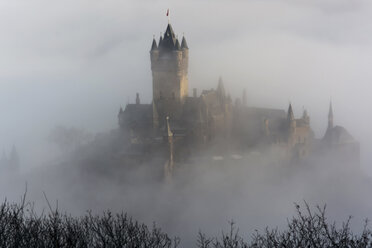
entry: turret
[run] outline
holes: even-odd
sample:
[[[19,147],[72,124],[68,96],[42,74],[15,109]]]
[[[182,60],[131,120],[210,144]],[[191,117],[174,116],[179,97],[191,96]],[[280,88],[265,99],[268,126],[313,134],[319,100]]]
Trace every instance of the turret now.
[[[333,128],[333,114],[332,103],[331,101],[329,106],[328,121],[328,129]]]
[[[151,51],[154,51],[158,49],[158,47],[156,43],[155,37],[154,36],[151,48]]]
[[[293,110],[290,102],[287,114],[287,121],[290,122],[294,120],[294,117]]]
[[[217,93],[219,100],[223,103],[224,103],[226,95],[225,96],[225,91],[223,82],[222,77],[219,77],[217,89]]]
[[[159,57],[159,50],[155,40],[155,36],[153,39],[150,52],[151,62],[153,61],[157,61]],[[160,37],[159,45],[160,47],[161,42],[161,38]]]
[[[186,41],[185,37],[183,36],[181,44],[181,48],[185,50],[188,50],[189,49]]]
[[[188,63],[189,49],[188,45],[186,41],[185,36],[183,36],[181,44],[181,46],[183,57],[184,68],[185,68],[187,74],[188,67]]]
[[[287,122],[289,129],[290,133],[294,133],[295,131],[296,125],[296,121],[294,117],[293,111],[291,103],[289,105],[287,116]]]
[[[175,48],[175,50],[181,50],[181,46],[178,40],[179,39],[176,39]]]
[[[308,114],[306,109],[304,109],[302,118],[307,125],[311,124],[310,123],[310,118]]]

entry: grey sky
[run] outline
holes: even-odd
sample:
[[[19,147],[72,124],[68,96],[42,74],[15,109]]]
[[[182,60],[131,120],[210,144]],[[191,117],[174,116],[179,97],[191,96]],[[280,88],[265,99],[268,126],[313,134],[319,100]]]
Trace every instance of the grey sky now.
[[[119,106],[134,100],[135,92],[140,92],[143,102],[151,102],[151,74],[148,54],[153,34],[158,39],[159,33],[164,31],[167,21],[165,14],[167,8],[171,9],[171,22],[176,33],[180,36],[185,33],[190,49],[189,85],[199,89],[215,87],[218,77],[224,78],[226,88],[234,97],[240,96],[242,87],[247,89],[249,104],[268,107],[287,108],[288,100],[293,103],[295,115],[301,115],[303,105],[308,109],[316,135],[320,138],[325,130],[328,105],[331,96],[334,103],[335,123],[345,126],[362,144],[362,160],[366,169],[369,161],[368,153],[372,148],[372,120],[370,116],[372,72],[369,65],[372,58],[372,7],[371,1],[329,0],[298,1],[293,0],[253,1],[204,0],[178,1],[69,0],[59,1],[35,0],[0,1],[0,52],[0,107],[2,115],[0,126],[0,148],[8,149],[14,143],[18,145],[21,154],[28,159],[31,154],[42,154],[35,145],[42,141],[54,125],[76,126],[92,131],[101,131],[117,127],[116,117]]]

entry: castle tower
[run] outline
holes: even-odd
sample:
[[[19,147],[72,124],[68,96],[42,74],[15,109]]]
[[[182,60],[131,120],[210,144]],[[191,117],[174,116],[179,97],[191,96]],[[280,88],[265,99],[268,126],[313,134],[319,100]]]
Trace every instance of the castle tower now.
[[[222,77],[219,77],[217,89],[217,94],[219,99],[221,103],[224,103],[225,101],[226,93],[225,95],[225,90],[223,82]]]
[[[172,28],[171,24],[168,24],[164,36],[160,38],[158,46],[154,38],[152,44],[150,53],[153,84],[153,101],[156,105],[158,109],[158,113],[161,121],[166,118],[164,117],[169,115],[170,119],[177,119],[183,103],[188,95],[188,46],[185,37],[183,37],[181,45]]]
[[[288,142],[291,147],[294,143],[294,139],[296,131],[296,121],[294,117],[293,110],[291,104],[290,102],[287,115],[288,134]]]
[[[332,102],[330,102],[328,117],[328,129],[334,128],[333,127],[333,115]]]
[[[302,119],[303,119],[305,124],[308,126],[310,125],[310,118],[308,114],[306,109],[304,109]]]
[[[182,44],[178,41],[171,25],[169,23],[166,30],[165,29],[164,37],[160,37],[159,46],[157,46],[155,39],[153,40],[150,53],[151,59],[151,64],[153,88],[153,99],[156,101],[162,99],[171,99],[183,103],[188,94],[188,80],[187,76],[189,55],[187,43],[185,37],[182,38]]]

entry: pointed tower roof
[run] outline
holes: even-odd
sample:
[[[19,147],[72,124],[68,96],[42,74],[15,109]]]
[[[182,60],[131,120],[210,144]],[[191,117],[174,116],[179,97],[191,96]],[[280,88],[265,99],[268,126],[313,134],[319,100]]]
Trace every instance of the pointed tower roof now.
[[[222,77],[219,77],[217,89],[218,94],[224,97],[225,95],[225,91],[223,82]]]
[[[333,118],[333,114],[332,101],[330,101],[329,110],[328,116],[329,118]]]
[[[170,23],[169,22],[166,30],[165,30],[163,38],[161,41],[161,44],[159,44],[159,48],[163,49],[164,50],[171,50],[175,49],[176,41],[176,35],[175,35],[172,27]]]
[[[151,51],[157,50],[158,48],[157,44],[156,43],[155,37],[154,36],[151,48]]]
[[[289,121],[294,120],[294,116],[292,106],[290,102],[288,110],[287,119]]]
[[[186,41],[185,36],[183,36],[181,44],[181,48],[184,49],[189,49]]]
[[[161,46],[163,39],[162,35],[160,35],[159,41],[158,45],[159,43],[159,48]]]
[[[303,114],[303,118],[309,117],[308,116],[308,114],[306,109],[304,109]]]
[[[161,47],[159,44],[159,48],[161,48],[167,50],[171,50],[175,49],[176,41],[176,37],[172,27],[171,24],[168,24],[161,43]]]
[[[326,129],[330,129],[333,128],[333,112],[332,105],[332,101],[330,101],[329,109],[328,118],[328,128]]]
[[[164,34],[164,39],[170,37],[175,38],[175,34],[172,27],[170,23],[168,23],[166,30]]]
[[[224,91],[224,86],[223,81],[221,76],[220,76],[218,81],[218,85],[217,90],[221,90]]]
[[[175,49],[177,50],[181,50],[181,47],[179,42],[177,38],[176,40]]]

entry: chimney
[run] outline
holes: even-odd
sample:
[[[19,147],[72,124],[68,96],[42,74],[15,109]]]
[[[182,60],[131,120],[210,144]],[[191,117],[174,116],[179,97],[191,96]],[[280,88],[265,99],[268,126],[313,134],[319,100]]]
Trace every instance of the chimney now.
[[[136,104],[140,104],[140,100],[139,93],[136,93]]]
[[[196,98],[197,96],[197,88],[193,88],[193,97]]]

